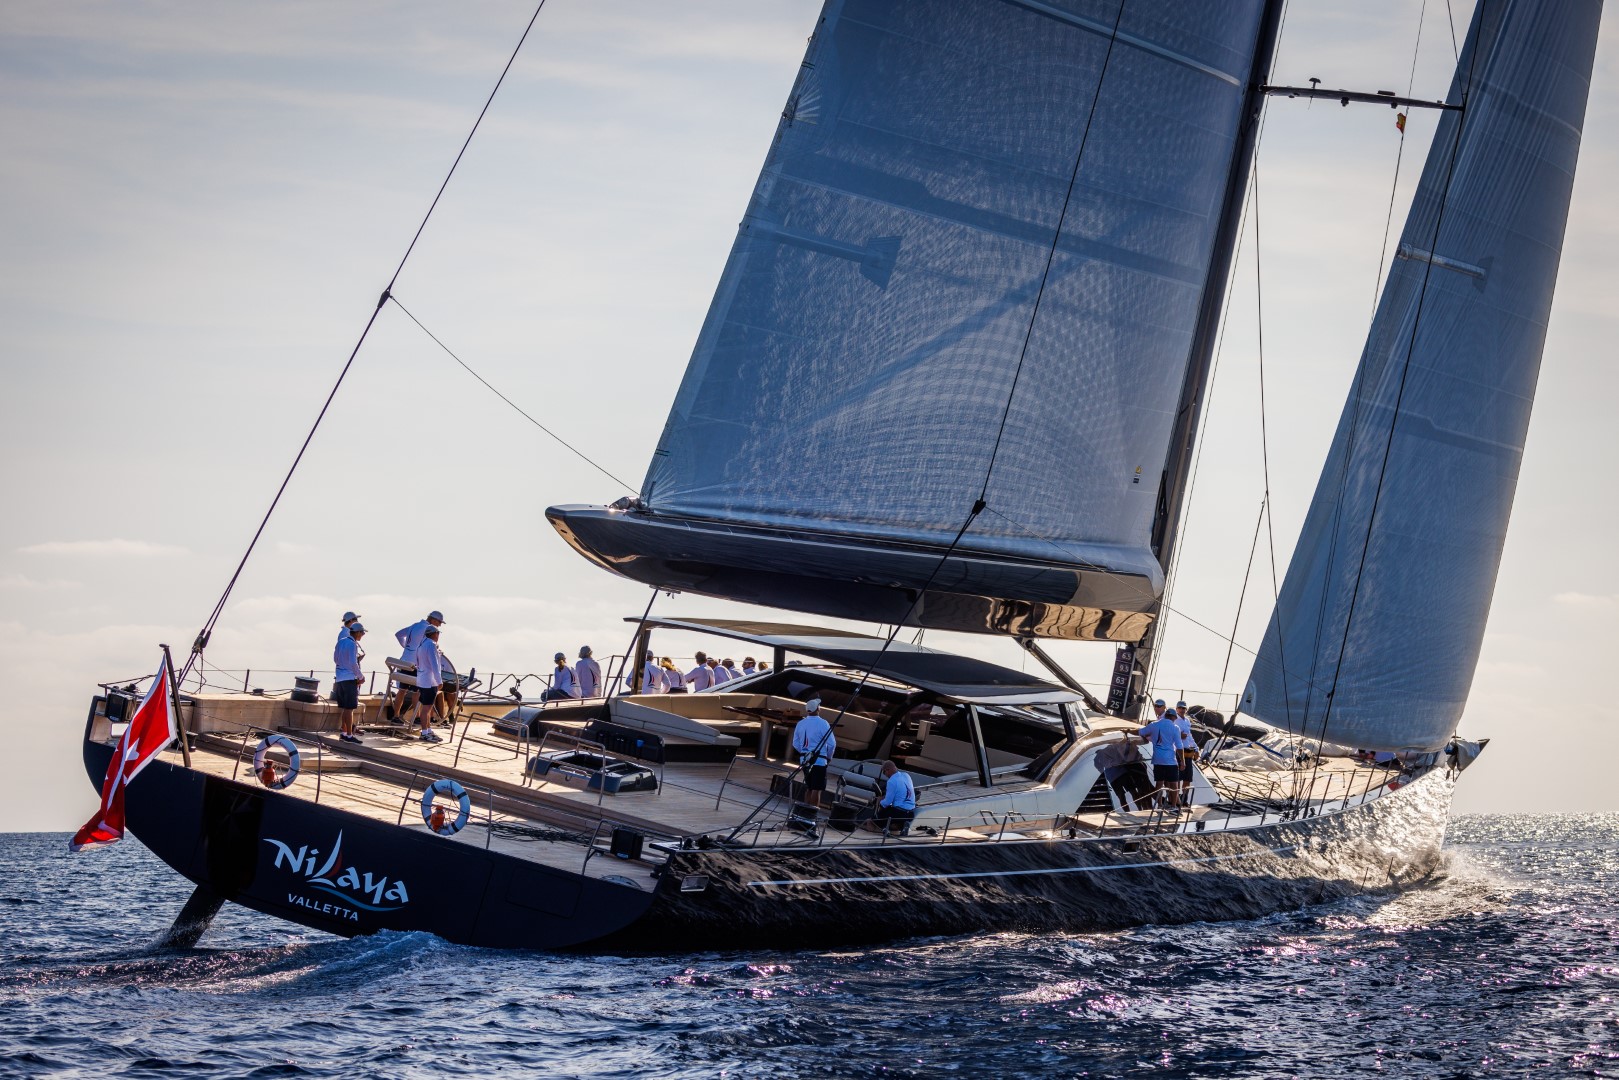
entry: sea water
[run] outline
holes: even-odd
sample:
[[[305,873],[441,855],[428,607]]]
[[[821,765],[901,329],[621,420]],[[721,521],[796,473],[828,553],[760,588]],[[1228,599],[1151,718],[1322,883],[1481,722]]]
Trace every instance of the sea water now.
[[[0,1076],[247,1077],[724,1076],[983,1076],[1350,1077],[1619,1076],[1619,815],[1470,817],[1453,822],[1445,872],[1429,886],[1394,897],[1354,899],[1251,921],[1068,935],[982,934],[831,951],[776,948],[625,957],[509,953],[454,946],[417,933],[345,941],[228,906],[196,950],[163,953],[151,947],[190,890],[135,841],[70,856],[65,835],[0,835]]]

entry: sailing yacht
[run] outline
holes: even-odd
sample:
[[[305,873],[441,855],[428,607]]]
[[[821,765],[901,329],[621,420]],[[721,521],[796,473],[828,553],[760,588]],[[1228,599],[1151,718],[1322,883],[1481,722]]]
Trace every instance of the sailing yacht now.
[[[175,689],[177,743],[128,782],[128,828],[197,887],[174,938],[191,941],[225,900],[337,934],[413,929],[487,946],[684,948],[750,941],[813,943],[1000,928],[1075,929],[1236,917],[1423,881],[1438,866],[1453,785],[1480,747],[1456,738],[1502,550],[1555,283],[1600,15],[1599,0],[1480,0],[1443,102],[1269,85],[1282,0],[1188,3],[1091,0],[827,0],[639,495],[608,506],[553,506],[546,514],[562,538],[596,566],[662,590],[891,627],[871,636],[807,623],[641,616],[631,669],[666,631],[731,638],[771,654],[771,669],[699,694],[649,694],[632,670],[630,694],[557,704],[465,699],[442,747],[397,730],[356,745],[337,737],[331,705]],[[1334,441],[1234,722],[1206,731],[1183,798],[1153,801],[1113,789],[1096,758],[1136,731],[1166,611],[1165,594],[1264,100],[1273,92],[1440,109],[1440,121]],[[907,627],[1000,635],[1041,663],[1041,677],[901,641]],[[833,730],[826,807],[816,808],[787,735],[815,700]],[[93,780],[106,774],[135,695],[105,686],[87,718],[84,761]],[[1045,640],[1094,642],[1116,653],[1107,694],[1093,694],[1049,658]],[[916,783],[915,816],[897,827],[863,828],[891,760]]]

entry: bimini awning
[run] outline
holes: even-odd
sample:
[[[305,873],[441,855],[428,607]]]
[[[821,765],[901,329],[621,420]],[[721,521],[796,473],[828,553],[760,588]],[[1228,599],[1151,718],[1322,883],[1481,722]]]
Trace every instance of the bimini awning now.
[[[692,620],[673,618],[649,618],[645,624],[652,629],[670,629],[733,639],[812,658],[844,668],[864,672],[957,701],[984,704],[1055,704],[1081,701],[1080,695],[1029,674],[992,663],[898,641],[883,651],[884,639],[848,631],[786,623],[726,619]]]

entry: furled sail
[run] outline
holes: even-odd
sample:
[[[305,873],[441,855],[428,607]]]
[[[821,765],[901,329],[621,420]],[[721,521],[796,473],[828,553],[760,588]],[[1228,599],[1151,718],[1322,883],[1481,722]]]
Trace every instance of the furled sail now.
[[[1351,745],[1378,749],[1437,748],[1455,731],[1474,673],[1512,504],[1556,279],[1594,54],[1601,0],[1480,0],[1448,101],[1465,101],[1465,111],[1446,113],[1438,128],[1363,356],[1243,701],[1242,711],[1288,730]]]
[[[1170,433],[1200,311],[1226,273],[1217,239],[1247,168],[1246,129],[1279,2],[1233,0],[828,0],[636,504],[622,509],[552,508],[552,522],[583,554],[616,571],[662,586],[854,618],[1085,637],[1139,638],[1164,579],[1149,539]],[[982,490],[987,505],[942,564]]]

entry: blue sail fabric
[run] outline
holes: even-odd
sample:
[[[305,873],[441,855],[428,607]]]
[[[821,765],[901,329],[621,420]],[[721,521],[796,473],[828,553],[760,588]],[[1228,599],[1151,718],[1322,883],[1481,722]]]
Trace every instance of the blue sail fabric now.
[[[1208,271],[1260,22],[1262,0],[1128,1],[1040,0],[828,0],[641,491],[651,513],[944,547],[955,538],[994,463],[986,504],[959,549],[1137,574],[1156,595],[1164,578],[1148,541],[1171,427]],[[1054,240],[1056,252],[1030,335],[1030,324]],[[1060,236],[1056,234],[1077,159],[1077,179]]]
[[[1557,272],[1594,55],[1601,0],[1480,0],[1448,101],[1465,101],[1465,111],[1446,113],[1438,129],[1354,382],[1241,706],[1243,712],[1288,730],[1349,745],[1381,749],[1434,749],[1455,732],[1474,674],[1516,485]]]

